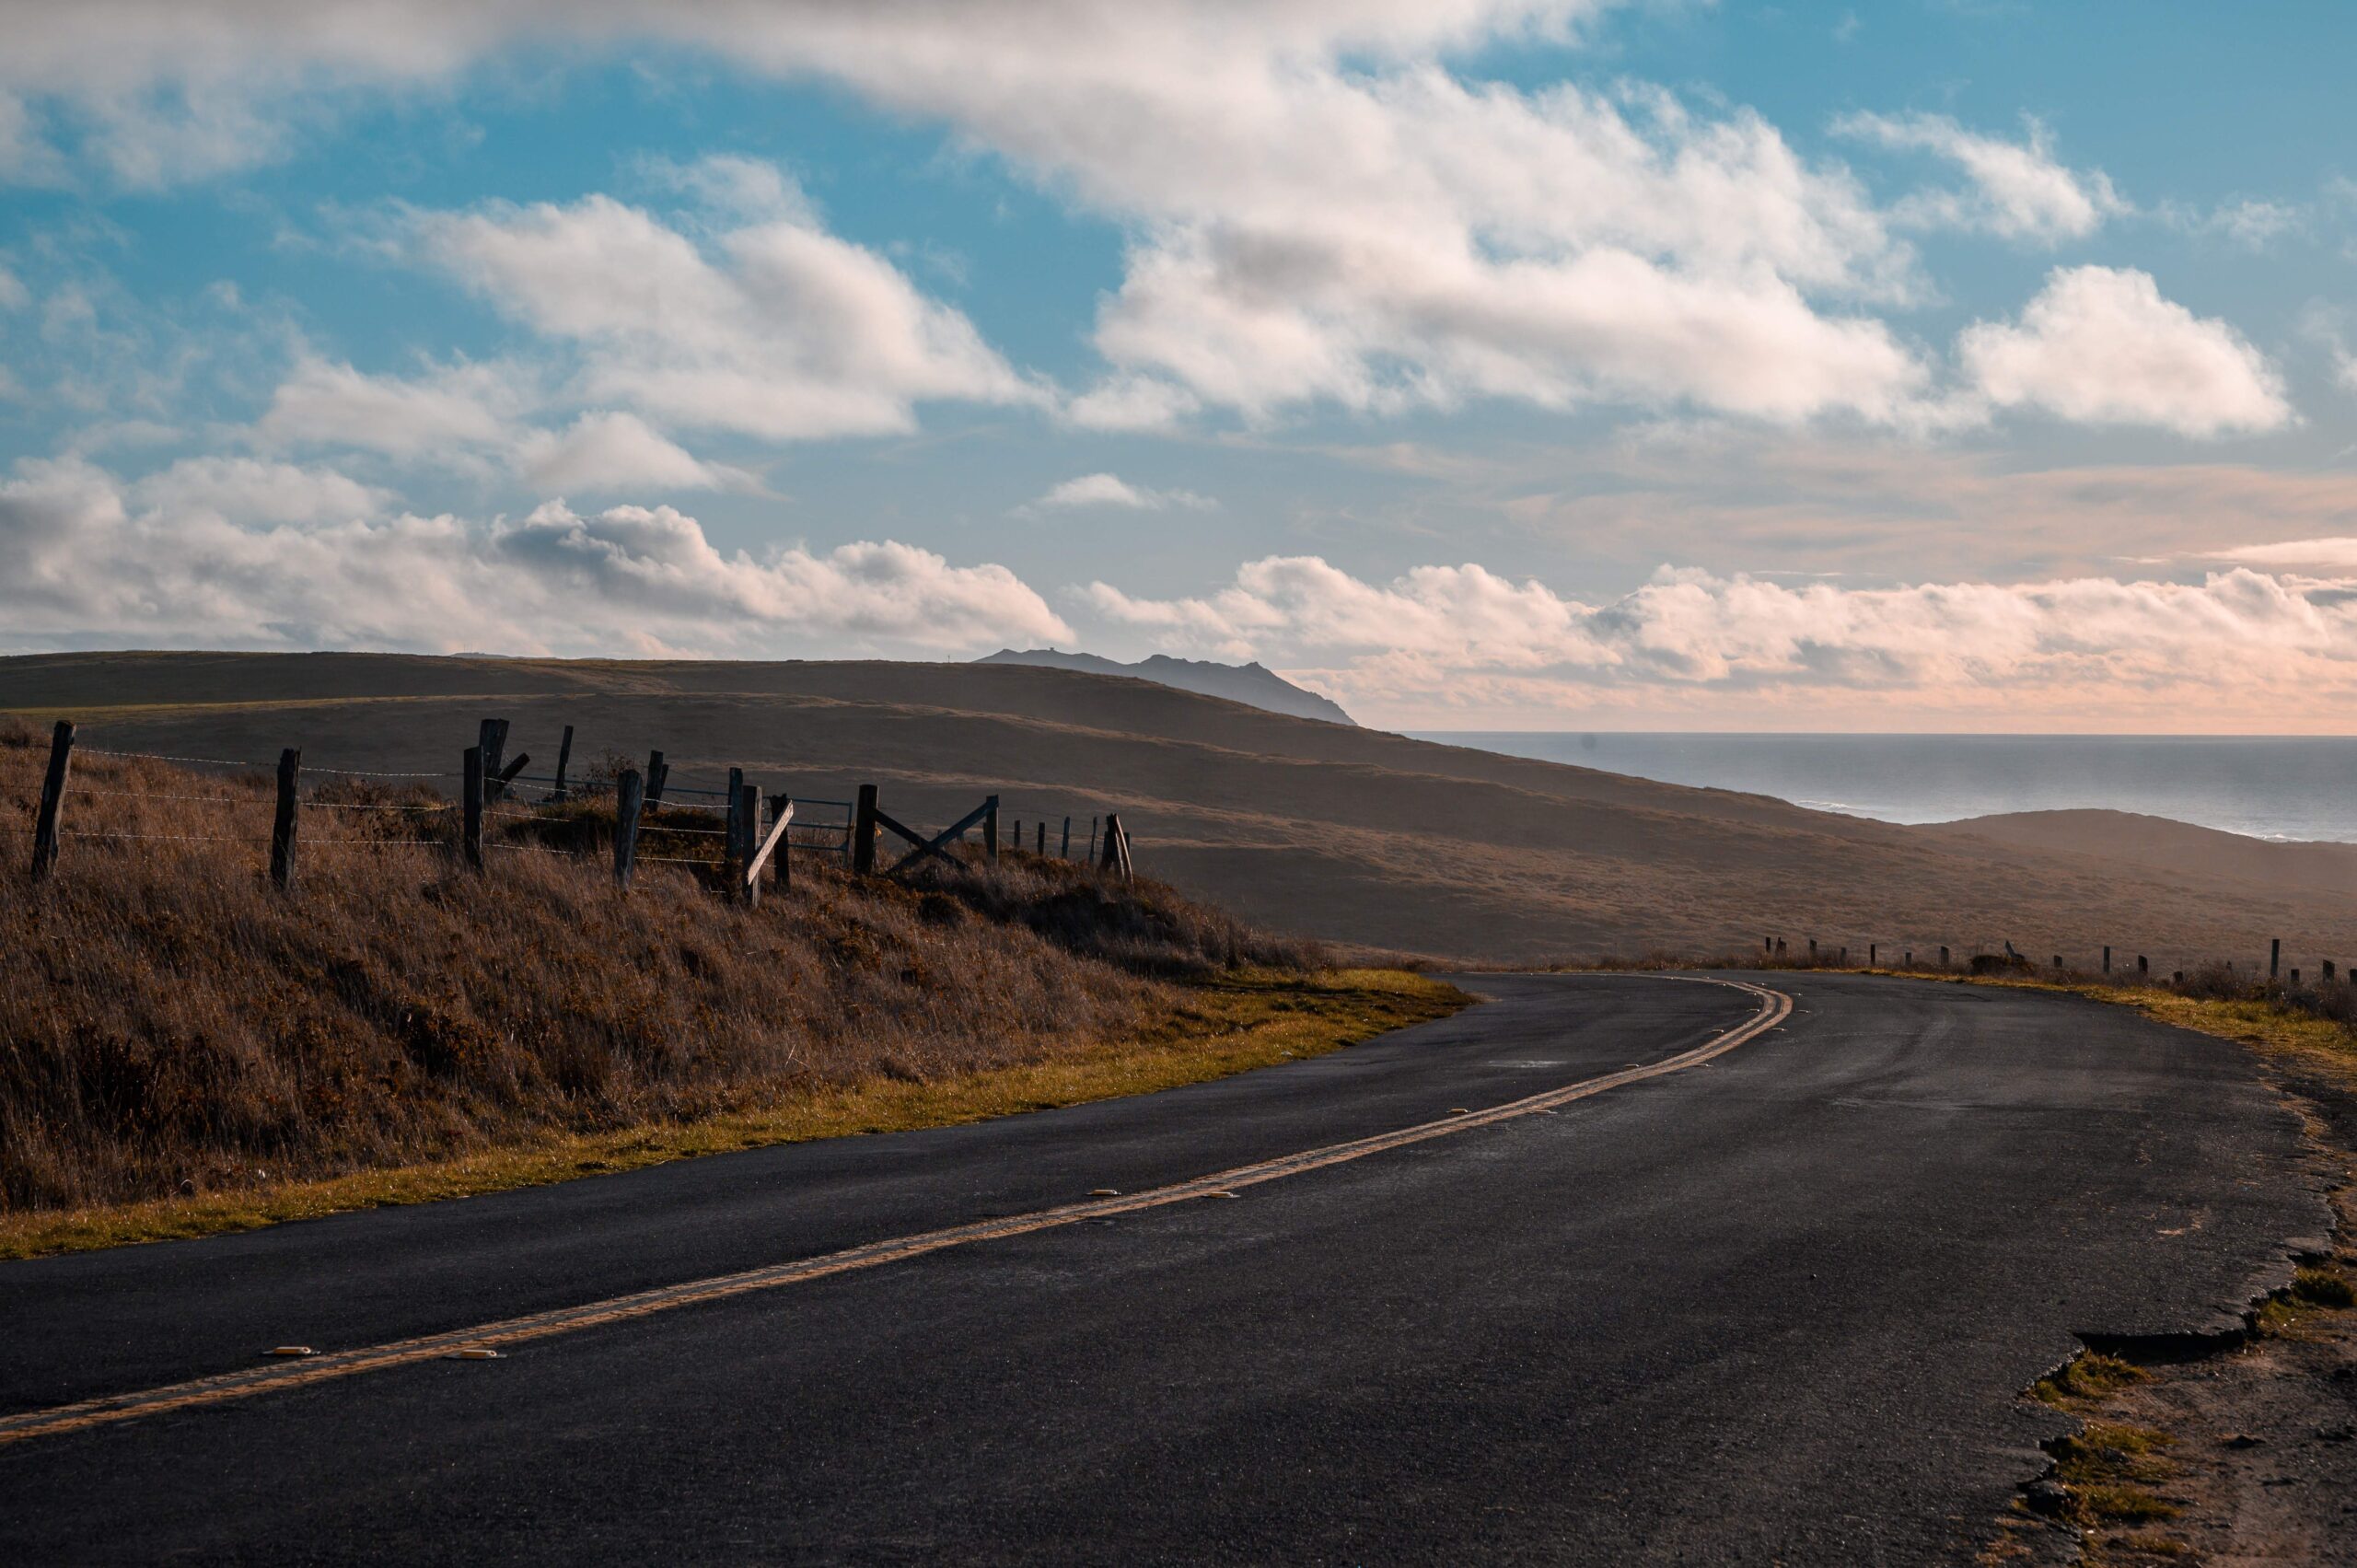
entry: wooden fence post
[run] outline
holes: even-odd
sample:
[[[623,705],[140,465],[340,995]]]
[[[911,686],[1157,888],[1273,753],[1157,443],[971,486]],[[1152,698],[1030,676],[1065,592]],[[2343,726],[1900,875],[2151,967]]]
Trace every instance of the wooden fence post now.
[[[552,801],[563,801],[566,797],[565,780],[575,727],[568,725],[563,726],[552,792],[548,798]]]
[[[295,878],[298,819],[298,799],[300,767],[300,749],[283,749],[276,773],[276,806],[271,846],[271,875],[273,882],[283,891],[291,891]]]
[[[1013,820],[1012,844],[1015,851],[1020,854],[1024,841],[1023,823],[1019,818]]]
[[[646,771],[644,787],[645,791],[644,801],[647,807],[660,807],[668,777],[668,767],[662,750],[651,750]]]
[[[2281,962],[2281,937],[2271,939],[2269,970],[2269,979],[2273,981],[2279,978]]]
[[[1944,944],[1939,949],[1940,957],[1939,960],[1941,968],[1945,970],[1950,967],[1950,948]]]
[[[998,796],[993,795],[986,797],[983,819],[984,856],[987,863],[995,864],[999,857],[1000,838],[998,818]]]
[[[2112,947],[2108,945],[2105,945],[2102,950],[2102,972],[2107,975],[2111,971],[2112,960]]]
[[[1063,818],[1060,854],[1060,858],[1070,860],[1070,846],[1073,819],[1068,815]]]
[[[1103,836],[1103,850],[1099,868],[1112,872],[1125,882],[1131,878],[1132,871],[1128,852],[1127,836],[1117,813],[1107,815],[1104,820]]]
[[[1914,968],[1911,949],[1904,951],[1903,966],[1910,970]]]
[[[855,875],[871,875],[875,872],[877,856],[878,795],[877,786],[871,783],[858,786],[852,844],[852,869]]]
[[[783,893],[791,887],[789,849],[791,841],[788,835],[781,835],[773,852],[776,888]],[[783,818],[790,821],[792,800],[790,794],[780,794],[771,797],[769,803],[770,819],[773,823]]]
[[[1869,949],[1869,968],[1877,967],[1878,944],[1870,943]]]
[[[52,749],[39,805],[30,867],[31,877],[39,882],[52,872],[57,858],[61,819],[76,726],[73,722],[60,719],[53,726]]]
[[[479,746],[482,751],[487,799],[497,798],[497,789],[488,782],[497,780],[501,772],[510,721],[503,719],[483,719],[479,727]]]
[[[2149,974],[2149,964],[2147,956],[2139,954],[2137,958],[2137,969],[2140,976]]]
[[[1045,842],[1047,828],[1046,819],[1041,819],[1037,825],[1035,854],[1041,857],[1045,858]]]
[[[644,799],[644,779],[637,770],[625,770],[617,780],[618,816],[614,850],[614,875],[618,887],[627,891],[632,877],[640,817]]]
[[[741,768],[731,768],[729,772],[724,798],[726,805],[724,852],[725,878],[733,896],[741,889],[747,858],[745,844],[748,830],[742,818],[743,773]]]
[[[467,864],[479,869],[482,864],[482,840],[484,799],[485,749],[479,745],[466,750],[463,756],[461,778],[462,852]]]

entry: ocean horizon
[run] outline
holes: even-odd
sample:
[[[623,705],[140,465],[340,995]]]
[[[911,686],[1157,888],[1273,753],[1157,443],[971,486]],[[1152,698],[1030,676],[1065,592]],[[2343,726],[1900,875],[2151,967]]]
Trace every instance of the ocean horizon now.
[[[2357,842],[2357,738],[2204,736],[1917,735],[1741,733],[1416,731],[1414,738],[1680,784],[1769,795],[1808,807],[1900,823],[1933,822],[2013,812],[2095,807],[2152,815],[2267,840]]]

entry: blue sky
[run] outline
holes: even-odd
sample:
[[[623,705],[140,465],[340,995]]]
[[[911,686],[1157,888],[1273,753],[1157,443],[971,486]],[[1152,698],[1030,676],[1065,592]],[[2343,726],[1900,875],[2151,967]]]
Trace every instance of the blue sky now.
[[[2345,730],[2357,712],[2357,185],[2350,184],[2345,8],[1922,2],[1873,7],[1505,0],[701,6],[94,0],[71,10],[8,4],[0,78],[0,646],[352,646],[730,656],[967,656],[1009,642],[1265,660],[1387,725],[1480,727]]]

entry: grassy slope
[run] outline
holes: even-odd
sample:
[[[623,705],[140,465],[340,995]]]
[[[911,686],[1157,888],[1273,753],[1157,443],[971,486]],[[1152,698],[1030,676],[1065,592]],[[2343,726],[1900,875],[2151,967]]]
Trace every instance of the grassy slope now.
[[[1837,945],[1973,948],[2009,939],[2031,951],[2084,955],[2105,941],[2173,969],[2283,938],[2297,951],[2357,956],[2357,895],[2083,853],[2106,847],[2106,824],[2084,824],[2075,847],[2009,844],[1813,812],[1755,796],[1688,789],[1277,715],[1126,679],[1031,668],[853,663],[719,664],[406,659],[382,656],[150,655],[0,659],[0,708],[78,716],[94,742],[265,758],[291,741],[328,766],[447,765],[487,713],[513,719],[517,744],[544,755],[561,725],[577,726],[576,756],[664,748],[688,778],[708,783],[732,763],[796,795],[841,797],[871,780],[904,819],[940,822],[995,791],[1011,817],[1056,822],[1121,810],[1146,868],[1271,926],[1396,950],[1529,962],[1567,954],[1734,949],[1771,932]]]
[[[0,873],[0,919],[12,959],[0,1006],[0,1254],[208,1230],[338,1207],[495,1188],[750,1144],[948,1121],[1193,1081],[1435,1016],[1465,1002],[1449,989],[1399,975],[1326,975],[1320,948],[1258,932],[1147,879],[1125,885],[1069,863],[1017,854],[899,884],[807,863],[753,911],[715,896],[704,868],[718,854],[708,815],[642,841],[650,859],[627,899],[611,888],[595,809],[504,806],[491,823],[486,868],[470,874],[445,847],[373,841],[447,840],[448,809],[424,789],[323,782],[309,793],[300,877],[292,897],[271,887],[262,867],[271,806],[267,782],[95,754],[78,760],[69,820],[143,836],[71,840],[51,881]],[[22,733],[0,737],[0,815],[29,813],[43,752]]]
[[[199,1196],[51,1211],[0,1213],[0,1260],[223,1233],[340,1212],[473,1195],[626,1170],[675,1159],[815,1139],[941,1126],[1174,1087],[1327,1051],[1457,1011],[1471,999],[1451,986],[1398,970],[1331,970],[1309,976],[1250,970],[1183,987],[1168,1008],[1128,1035],[1104,1040],[1041,1061],[919,1081],[877,1077],[796,1094],[749,1109],[592,1132],[555,1132],[447,1159],[310,1180],[258,1180]]]

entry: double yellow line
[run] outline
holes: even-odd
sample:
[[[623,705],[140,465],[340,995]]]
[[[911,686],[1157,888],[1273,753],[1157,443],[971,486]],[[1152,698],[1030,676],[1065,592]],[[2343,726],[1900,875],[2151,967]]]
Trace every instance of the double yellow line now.
[[[1790,997],[1761,986],[1729,981],[1705,981],[1753,993],[1761,1005],[1752,1018],[1683,1053],[1487,1109],[1257,1163],[1155,1189],[874,1242],[818,1257],[679,1283],[445,1332],[266,1365],[242,1371],[0,1417],[0,1446],[186,1409],[231,1401],[484,1349],[500,1350],[542,1339],[915,1258],[931,1252],[1201,1199],[1540,1112],[1628,1084],[1690,1068],[1734,1049],[1781,1023],[1793,1009]]]

